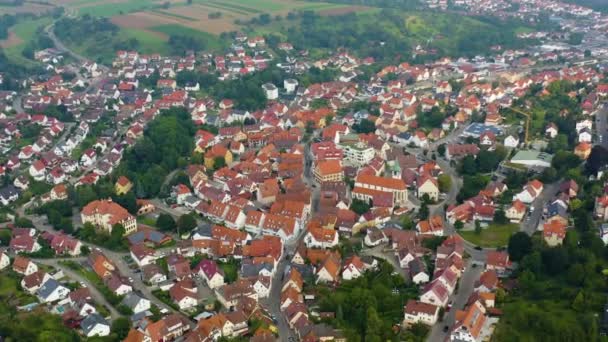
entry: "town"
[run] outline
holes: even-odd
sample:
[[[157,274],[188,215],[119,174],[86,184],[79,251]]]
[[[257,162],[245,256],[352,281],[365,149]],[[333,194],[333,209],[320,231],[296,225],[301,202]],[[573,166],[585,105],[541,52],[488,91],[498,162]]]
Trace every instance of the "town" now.
[[[272,49],[264,36],[235,33],[223,55],[191,50],[180,56],[141,53],[135,49],[117,50],[110,65],[91,60],[64,46],[51,30],[47,33],[54,46],[35,51],[33,57],[47,72],[16,79],[8,71],[0,70],[0,204],[0,312],[24,318],[14,324],[57,325],[58,340],[147,341],[466,341],[559,339],[592,340],[608,333],[606,269],[608,236],[608,44],[608,15],[581,6],[542,0],[520,2],[514,11],[502,1],[427,1],[431,10],[453,10],[534,22],[549,13],[561,31],[528,31],[518,34],[528,45],[518,50],[488,45],[488,56],[443,57],[426,63],[381,63],[343,48],[320,58],[285,40]],[[549,325],[545,314],[561,318],[570,328],[541,329],[523,325],[529,320]],[[408,52],[416,56],[434,53],[421,44]],[[37,340],[31,331],[20,340]],[[522,309],[531,300],[534,308]]]

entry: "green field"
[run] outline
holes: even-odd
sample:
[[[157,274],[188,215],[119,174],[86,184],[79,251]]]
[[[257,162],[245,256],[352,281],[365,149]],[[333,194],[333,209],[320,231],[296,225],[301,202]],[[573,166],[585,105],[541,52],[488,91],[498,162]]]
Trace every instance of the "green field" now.
[[[16,273],[11,272],[4,274],[0,275],[0,298],[14,300],[16,299],[18,303],[15,305],[24,305],[36,302],[36,298],[28,294],[22,290]]]
[[[133,1],[121,3],[102,3],[104,2],[97,3],[93,3],[89,6],[86,6],[78,8],[79,14],[83,15],[88,14],[92,16],[109,17],[143,10],[151,8],[158,6],[157,2],[150,0],[136,0],[138,1]]]
[[[150,9],[152,10],[148,10],[148,12],[156,13],[165,16],[172,17],[177,19],[181,19],[189,21],[197,21],[198,19],[190,17],[183,15],[173,13],[155,9]]]
[[[203,39],[207,44],[207,49],[218,49],[222,47],[222,43],[218,37],[212,34],[200,31],[190,28],[186,27],[176,24],[168,24],[166,25],[162,25],[151,27],[150,30],[168,35],[168,36],[173,35],[189,36],[198,39]]]
[[[230,0],[228,1],[223,1],[220,3],[226,4],[230,4],[230,3],[242,5],[242,6],[252,8],[263,11],[278,11],[286,9],[288,7],[282,3],[277,1],[259,0]],[[213,2],[219,2],[218,0]]]
[[[510,237],[519,230],[519,226],[515,224],[507,224],[503,225],[491,224],[486,228],[483,229],[479,235],[474,231],[463,231],[459,232],[464,239],[480,247],[493,248],[502,247],[507,245]]]
[[[31,19],[20,22],[11,29],[19,38],[21,41],[19,44],[3,49],[7,57],[11,62],[28,67],[35,65],[35,62],[24,57],[22,54],[24,47],[33,39],[38,28],[44,27],[50,23],[51,23],[51,19],[47,17],[45,17],[38,19]]]

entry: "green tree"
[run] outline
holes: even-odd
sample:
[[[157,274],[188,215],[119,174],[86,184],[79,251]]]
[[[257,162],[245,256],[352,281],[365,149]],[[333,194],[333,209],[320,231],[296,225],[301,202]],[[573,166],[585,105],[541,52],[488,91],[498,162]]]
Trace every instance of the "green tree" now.
[[[517,232],[510,237],[508,245],[508,252],[511,260],[516,261],[520,261],[521,259],[532,251],[532,241],[529,235],[524,232]]]
[[[572,308],[576,311],[580,312],[584,312],[586,308],[584,295],[582,290],[580,291],[579,291],[574,300],[572,304]]]
[[[181,234],[182,233],[189,232],[193,230],[193,229],[197,227],[197,222],[193,215],[187,214],[183,214],[185,215],[180,216],[177,222],[177,226]]]
[[[359,215],[361,215],[369,211],[370,207],[369,203],[366,202],[362,200],[357,199],[353,199],[351,203],[350,209]]]
[[[409,215],[404,215],[401,221],[402,228],[405,230],[410,230],[414,229],[415,225],[413,221]]]
[[[158,217],[156,222],[156,226],[162,231],[167,232],[174,231],[177,226],[175,221],[171,215],[163,213],[160,213]]]
[[[482,231],[481,222],[479,220],[475,220],[475,224],[474,222],[475,228],[475,233],[479,235],[479,233],[480,235]]]
[[[509,220],[506,216],[505,210],[499,209],[497,211],[496,209],[494,216],[493,221],[498,224],[506,224],[510,221]]]
[[[119,340],[123,340],[128,334],[131,328],[131,323],[128,318],[124,317],[119,317],[112,322],[111,331],[116,335]]]
[[[439,190],[444,193],[450,192],[449,191],[452,185],[452,181],[451,177],[447,174],[446,175],[445,173],[438,176],[438,180]]]
[[[455,229],[459,231],[460,230],[464,228],[464,223],[462,221],[458,220],[454,223],[454,225]]]
[[[226,166],[227,165],[226,162],[225,158],[221,156],[217,156],[219,157],[215,157],[214,160],[213,166],[214,170],[217,170],[222,168]]]
[[[418,214],[420,220],[424,220],[428,219],[429,215],[429,209],[427,203],[423,201],[419,209]]]

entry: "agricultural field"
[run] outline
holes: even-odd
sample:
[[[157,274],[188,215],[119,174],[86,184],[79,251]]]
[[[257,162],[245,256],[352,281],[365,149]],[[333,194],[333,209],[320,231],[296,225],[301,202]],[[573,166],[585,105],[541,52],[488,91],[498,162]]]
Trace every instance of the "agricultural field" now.
[[[2,47],[8,59],[17,64],[28,66],[32,66],[35,62],[26,58],[22,54],[24,48],[31,40],[35,38],[35,34],[39,28],[41,28],[51,23],[51,19],[48,17],[43,17],[38,19],[31,19],[23,21],[11,28],[8,39],[3,41],[0,40],[0,47]]]
[[[25,13],[30,13],[36,15],[43,14],[53,9],[53,6],[39,3],[31,3],[27,2],[20,6],[12,6],[4,5],[0,4],[0,15],[10,14],[9,15]]]

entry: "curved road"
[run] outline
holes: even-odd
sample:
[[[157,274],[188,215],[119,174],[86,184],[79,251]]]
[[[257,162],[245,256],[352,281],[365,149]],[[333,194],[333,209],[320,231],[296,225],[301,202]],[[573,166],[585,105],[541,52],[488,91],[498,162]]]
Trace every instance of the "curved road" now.
[[[37,263],[56,268],[62,270],[65,275],[80,282],[84,283],[89,290],[95,302],[102,304],[109,310],[111,315],[111,319],[114,320],[121,316],[121,315],[105,298],[97,288],[86,279],[86,278],[75,272],[68,267],[64,265],[60,264],[60,261],[70,260],[71,261],[79,261],[86,260],[86,258],[67,258],[65,259],[32,259]]]

